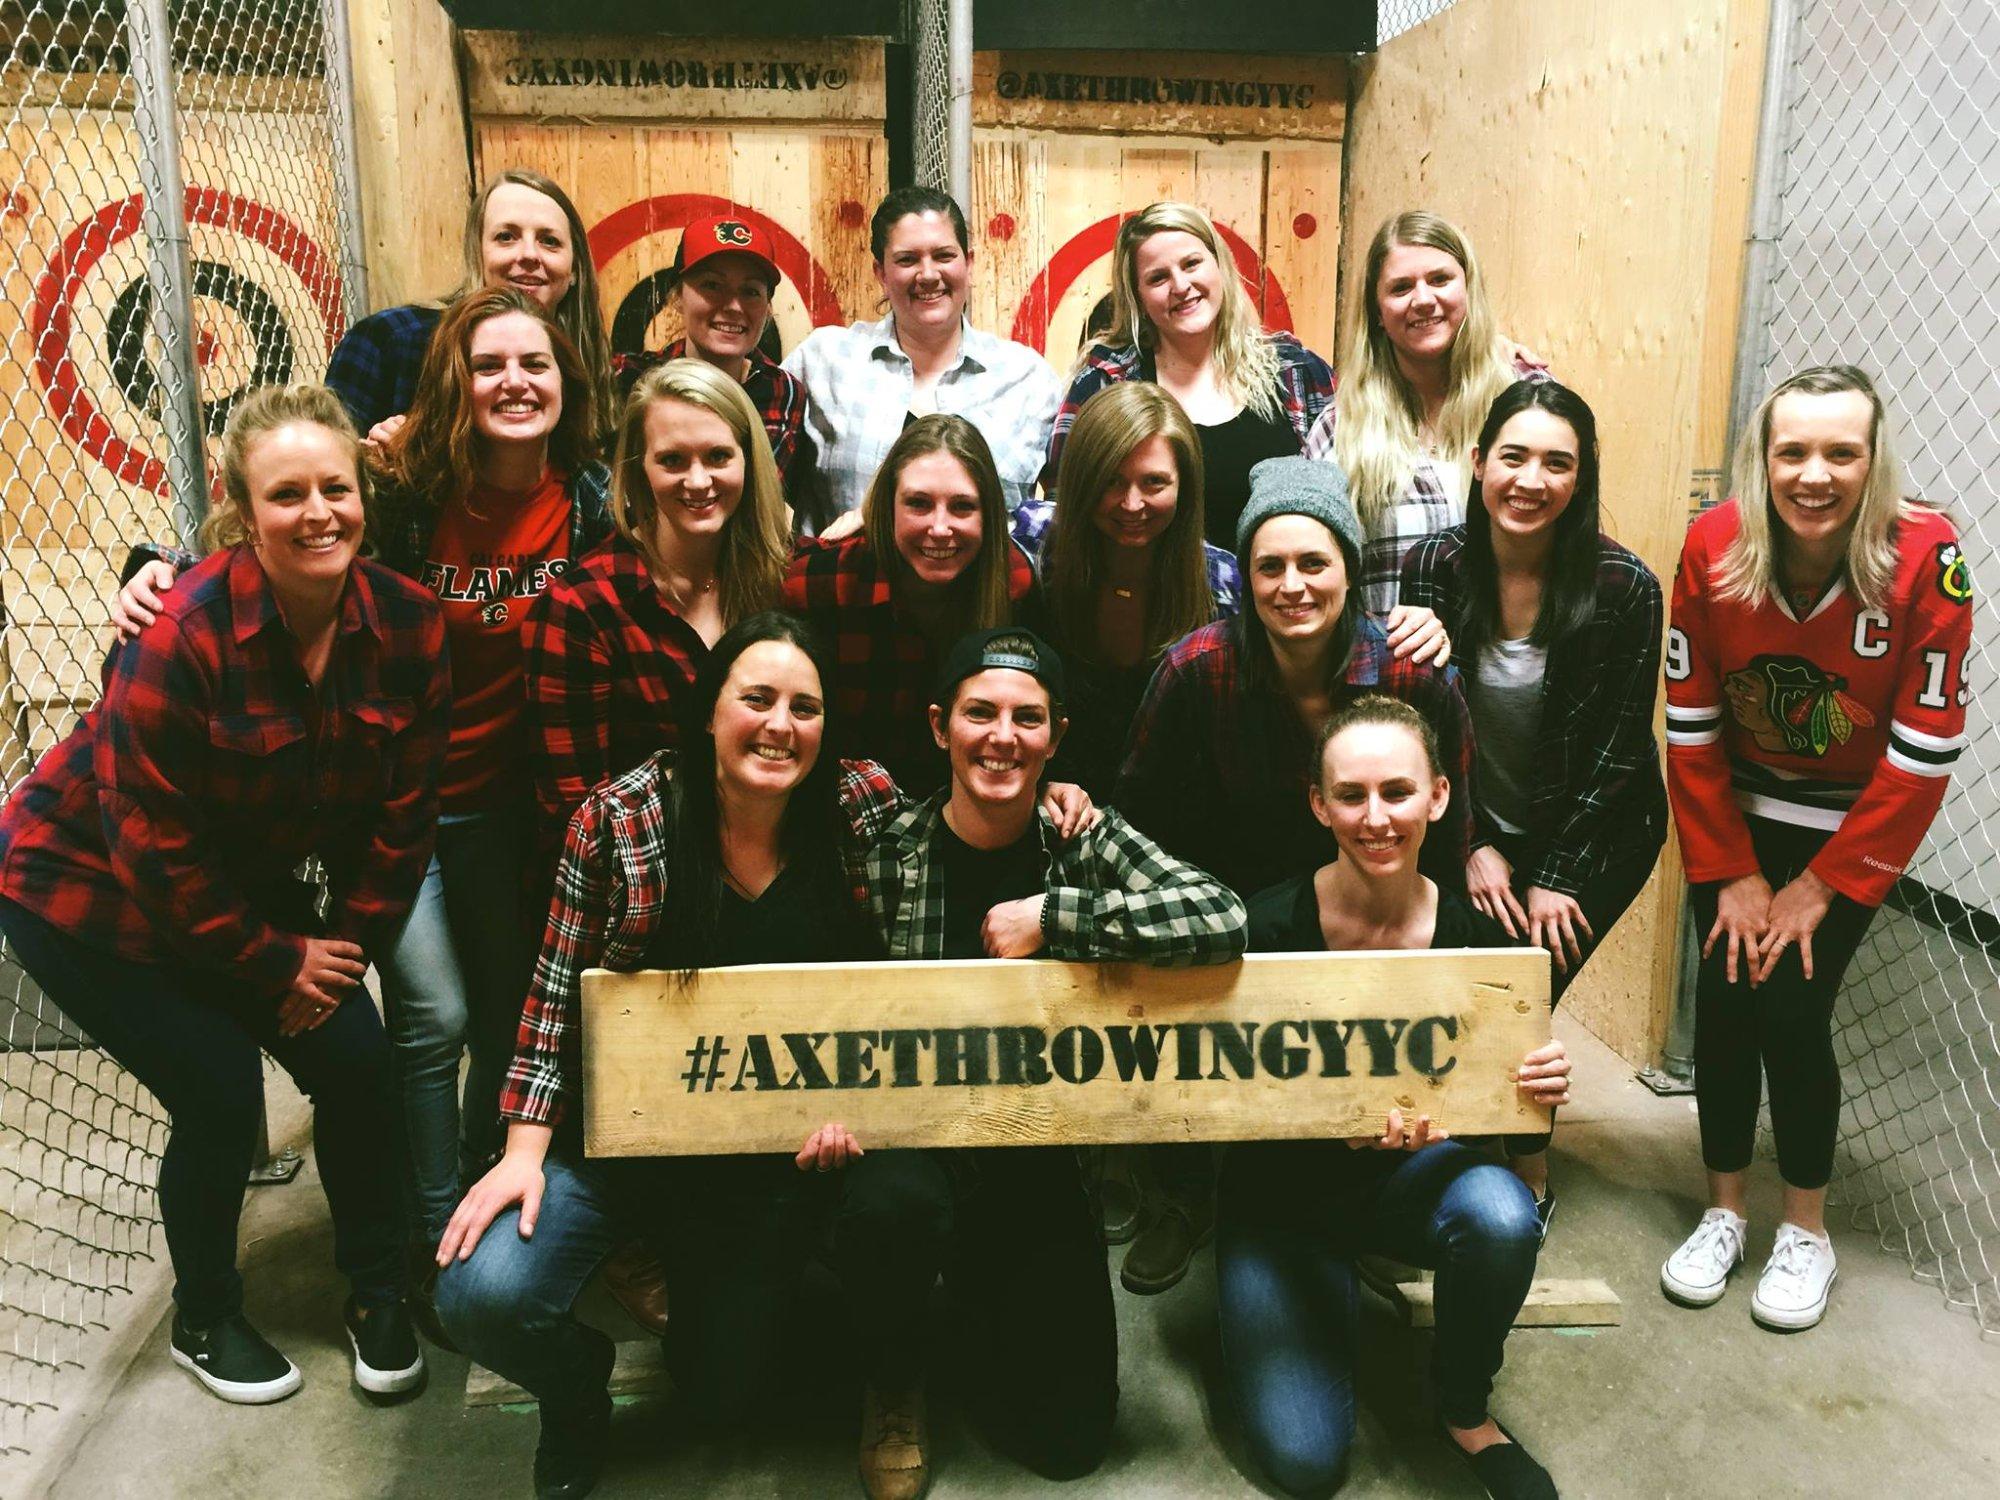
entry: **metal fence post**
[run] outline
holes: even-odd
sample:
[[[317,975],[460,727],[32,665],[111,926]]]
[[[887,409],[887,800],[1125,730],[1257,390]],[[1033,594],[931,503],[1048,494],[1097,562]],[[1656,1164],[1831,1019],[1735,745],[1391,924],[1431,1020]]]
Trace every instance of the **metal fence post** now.
[[[973,0],[949,0],[947,23],[949,106],[947,118],[947,171],[950,194],[968,215],[971,211],[971,170],[973,35]]]
[[[342,304],[349,327],[369,310],[366,231],[360,182],[352,39],[347,0],[323,0],[323,26],[329,81],[329,105],[334,118],[332,133],[340,191]]]
[[[159,345],[160,377],[155,386],[164,436],[171,499],[182,542],[191,545],[207,510],[207,484],[201,407],[196,363],[190,245],[173,88],[172,32],[167,0],[134,0],[126,12],[131,72],[135,93],[134,122],[140,145],[143,192],[142,222],[149,249],[150,325]]]
[[[1771,303],[1775,286],[1774,268],[1783,226],[1786,117],[1789,109],[1798,0],[1771,0],[1768,22],[1765,76],[1752,180],[1752,195],[1725,453],[1720,457],[1726,474],[1738,439],[1762,395],[1763,372],[1771,347]]]

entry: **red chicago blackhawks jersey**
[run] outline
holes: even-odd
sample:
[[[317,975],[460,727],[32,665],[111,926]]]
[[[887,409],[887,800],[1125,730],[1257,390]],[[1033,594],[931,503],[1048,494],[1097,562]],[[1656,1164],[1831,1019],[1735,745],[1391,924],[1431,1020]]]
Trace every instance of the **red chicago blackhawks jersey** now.
[[[1739,527],[1733,499],[1701,516],[1688,532],[1674,585],[1666,656],[1669,790],[1690,881],[1727,881],[1757,871],[1744,814],[1832,832],[1810,867],[1837,891],[1867,906],[1879,905],[1916,850],[1942,801],[1950,772],[1963,747],[1972,587],[1955,529],[1944,516],[1923,511],[1899,523],[1895,578],[1883,608],[1865,610],[1844,585],[1837,585],[1801,619],[1784,602],[1724,603],[1714,593],[1715,571]]]

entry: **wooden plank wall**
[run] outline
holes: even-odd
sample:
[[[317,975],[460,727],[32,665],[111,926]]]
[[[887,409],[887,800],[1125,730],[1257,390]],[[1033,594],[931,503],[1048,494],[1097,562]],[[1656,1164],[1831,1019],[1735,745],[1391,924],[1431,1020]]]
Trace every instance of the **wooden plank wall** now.
[[[1584,0],[1464,0],[1394,40],[1357,68],[1348,133],[1347,247],[1342,297],[1357,295],[1356,267],[1377,224],[1396,211],[1420,205],[1441,212],[1468,232],[1493,290],[1503,329],[1539,352],[1591,402],[1600,419],[1606,528],[1669,580],[1694,498],[1713,489],[1722,451],[1762,63],[1766,0],[1687,0],[1676,6],[1608,6]],[[1654,1062],[1666,1037],[1679,963],[1680,863],[1671,847],[1653,881],[1564,1003],[1627,1059]]]

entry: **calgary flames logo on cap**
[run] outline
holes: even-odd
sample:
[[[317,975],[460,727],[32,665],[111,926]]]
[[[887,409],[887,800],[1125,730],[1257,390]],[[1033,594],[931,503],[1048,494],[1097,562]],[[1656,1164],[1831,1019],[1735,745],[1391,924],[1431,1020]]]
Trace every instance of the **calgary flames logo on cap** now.
[[[752,241],[752,232],[747,225],[739,221],[725,220],[716,223],[714,227],[715,238],[719,244],[739,246],[749,246]]]

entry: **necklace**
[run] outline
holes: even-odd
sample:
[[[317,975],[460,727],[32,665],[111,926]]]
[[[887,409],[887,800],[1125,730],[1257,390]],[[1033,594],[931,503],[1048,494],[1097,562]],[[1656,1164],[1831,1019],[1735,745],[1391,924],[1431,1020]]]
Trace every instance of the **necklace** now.
[[[671,581],[671,576],[663,574],[655,580],[673,601],[678,612],[685,613],[689,607],[692,598],[707,594],[714,590],[716,580],[711,576],[696,587],[689,588],[677,586]]]

